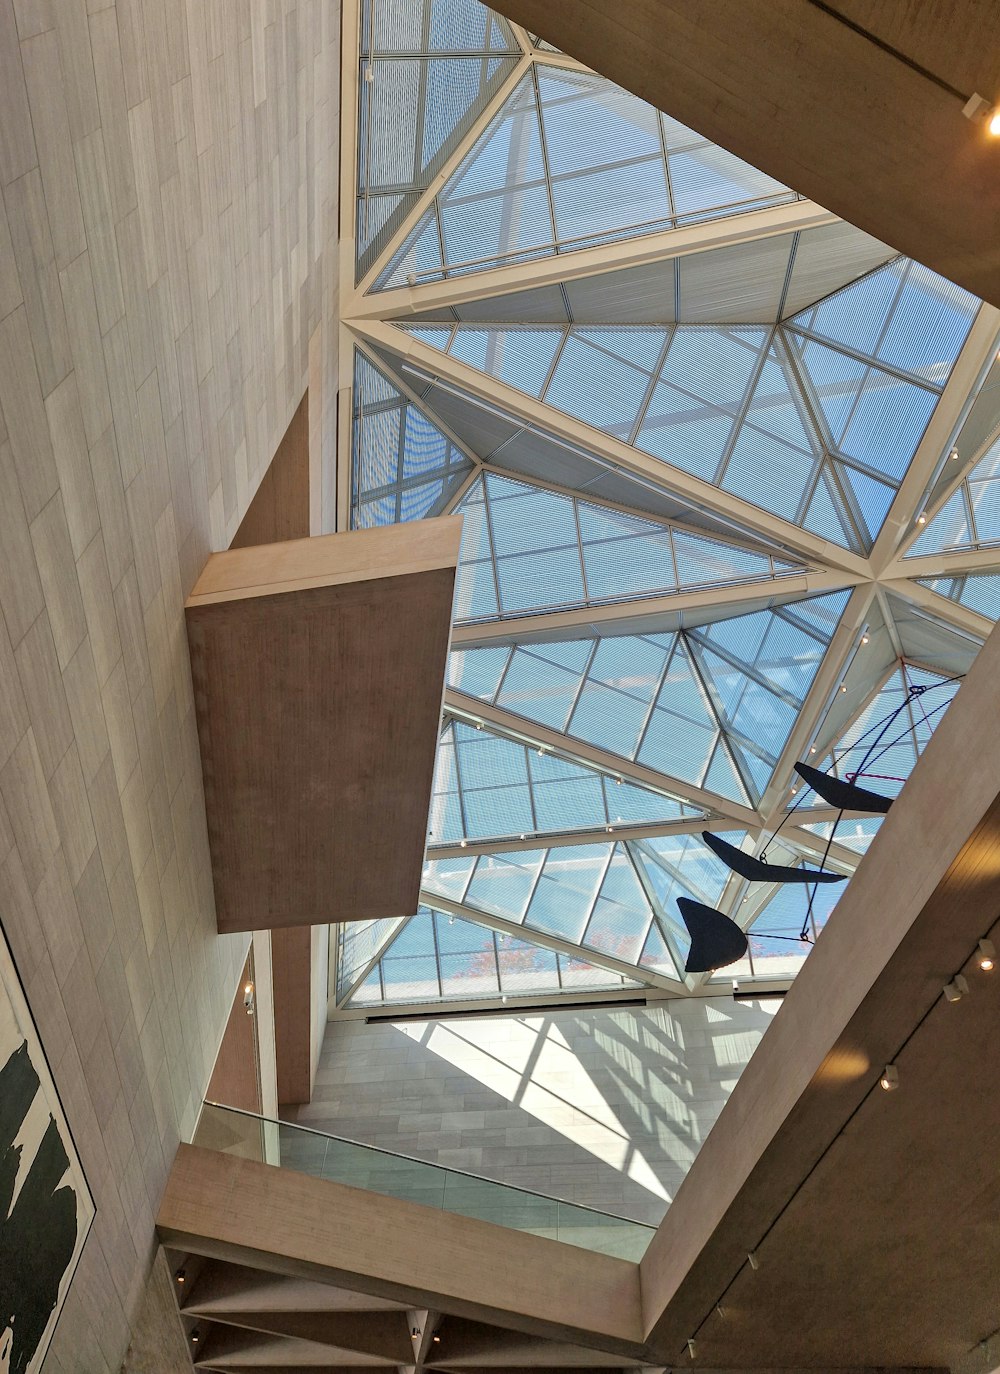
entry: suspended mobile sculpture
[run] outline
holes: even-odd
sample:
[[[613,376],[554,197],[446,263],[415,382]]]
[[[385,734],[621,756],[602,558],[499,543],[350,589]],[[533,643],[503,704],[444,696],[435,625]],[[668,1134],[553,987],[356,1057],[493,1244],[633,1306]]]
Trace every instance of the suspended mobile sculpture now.
[[[867,730],[853,745],[847,747],[831,766],[835,766],[873,736],[858,767],[843,778],[797,761],[794,771],[819,798],[838,811],[818,869],[773,864],[767,861],[767,847],[803,803],[805,794],[799,798],[764,845],[760,857],[749,854],[710,832],[701,832],[704,842],[731,871],[748,882],[798,884],[808,888],[807,905],[801,935],[794,937],[766,932],[754,932],[768,937],[812,944],[810,929],[814,897],[819,885],[845,881],[847,876],[824,868],[839,824],[846,811],[862,811],[883,815],[888,813],[894,799],[859,785],[856,779],[867,776],[886,776],[871,774],[871,768],[909,732],[910,727],[884,744],[885,736],[911,701],[936,688],[954,684],[956,677],[932,685],[911,685],[899,706]],[[710,973],[739,961],[749,949],[747,933],[730,917],[720,910],[681,896],[676,902],[692,941],[684,968],[687,973]],[[948,705],[947,701],[924,715],[924,721]]]

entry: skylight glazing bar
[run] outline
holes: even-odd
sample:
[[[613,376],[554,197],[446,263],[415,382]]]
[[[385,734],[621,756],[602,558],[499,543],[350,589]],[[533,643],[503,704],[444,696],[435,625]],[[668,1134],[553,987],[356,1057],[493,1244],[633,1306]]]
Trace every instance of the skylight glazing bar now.
[[[756,827],[762,824],[762,817],[750,807],[693,784],[659,772],[646,766],[530,720],[448,687],[445,692],[445,707],[451,713],[471,722],[482,721],[495,726],[506,735],[545,746],[561,756],[597,770],[658,791],[669,797],[683,796],[693,806],[738,822],[745,827]]]
[[[687,656],[702,695],[719,733],[718,745],[724,748],[732,769],[747,797],[754,801],[758,796],[758,789],[753,779],[749,777],[740,752],[732,747],[729,737],[729,730],[737,734],[735,726],[724,724],[724,717],[710,681],[707,677],[693,643]],[[747,669],[741,664],[730,664],[745,675]],[[711,768],[711,762],[705,772],[706,779]],[[713,650],[719,647],[713,643]],[[714,751],[711,759],[714,763]]]
[[[642,428],[648,410],[665,366],[670,347],[676,332],[676,326],[666,328],[665,338],[661,351],[651,375],[649,384],[638,410],[635,421],[629,433],[627,441],[629,445],[634,445],[637,437]]]
[[[677,259],[719,247],[738,244],[837,223],[835,215],[807,201],[798,201],[728,217],[653,232],[556,255],[554,242],[547,256],[458,275],[419,281],[407,290],[393,289],[365,296],[360,289],[343,302],[344,316],[352,322],[368,319],[387,321],[423,311],[452,306],[541,285],[555,284],[604,274],[623,268]],[[380,256],[376,272],[392,258],[387,248]],[[483,264],[496,262],[495,255],[481,260]]]
[[[495,916],[459,902],[441,897],[432,892],[421,892],[420,903],[433,909],[509,935],[542,946],[573,960],[581,960],[612,973],[639,983],[673,992],[682,991],[682,984],[652,970],[625,962],[601,951],[592,949],[500,916]]]
[[[687,977],[683,973],[685,958],[677,942],[672,921],[664,910],[653,885],[650,881],[644,864],[637,862],[632,842],[626,842],[623,846],[628,856],[629,861],[652,911],[658,931],[665,944],[676,971],[687,982]]]

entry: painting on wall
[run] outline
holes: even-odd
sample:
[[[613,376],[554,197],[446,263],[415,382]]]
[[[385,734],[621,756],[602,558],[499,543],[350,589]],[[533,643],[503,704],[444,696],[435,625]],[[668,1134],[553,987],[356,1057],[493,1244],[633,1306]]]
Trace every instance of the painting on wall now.
[[[40,1369],[96,1211],[7,943],[0,932],[0,1374],[36,1374]]]

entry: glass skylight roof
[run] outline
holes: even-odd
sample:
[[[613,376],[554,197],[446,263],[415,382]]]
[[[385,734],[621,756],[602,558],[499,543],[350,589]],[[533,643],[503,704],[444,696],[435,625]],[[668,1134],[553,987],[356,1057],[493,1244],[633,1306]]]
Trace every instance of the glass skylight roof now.
[[[339,930],[334,1003],[345,1013],[454,1003],[686,995],[706,980],[683,972],[689,942],[676,902],[683,895],[728,912],[750,935],[747,957],[716,977],[748,987],[791,978],[835,911],[843,885],[818,889],[808,921],[806,889],[752,884],[733,876],[702,840],[708,830],[778,864],[814,864],[831,838],[830,863],[848,874],[878,831],[880,815],[840,822],[798,789],[793,763],[803,757],[891,796],[901,790],[1000,606],[1000,380],[997,333],[972,296],[856,231],[624,91],[532,40],[473,0],[382,0],[365,8],[360,52],[357,257],[362,284],[341,302],[354,361],[351,482],[337,526],[360,528],[460,512],[465,522],[420,912]],[[898,719],[863,763],[876,724],[902,704]],[[719,218],[732,218],[732,237],[718,247]]]
[[[519,999],[637,988],[641,984],[588,962],[583,956],[554,951],[521,936],[493,930],[468,920],[422,907],[387,948],[363,981],[355,987],[345,1003],[348,1007],[507,998]]]
[[[804,617],[795,606],[751,613],[682,633],[585,637],[569,641],[516,643],[502,653],[490,648],[452,651],[447,681],[456,691],[651,768],[664,775],[742,802],[760,797],[786,740],[847,599],[846,592],[823,597]]]
[[[540,835],[602,829],[617,825],[652,825],[669,821],[694,820],[704,813],[692,806],[627,781],[618,776],[587,767],[541,746],[533,747],[484,727],[477,728],[460,720],[448,720],[439,742],[428,838],[431,848],[456,842],[512,839],[522,834]]]
[[[491,473],[476,478],[455,508],[465,521],[455,612],[456,622],[515,616],[557,607],[596,605],[716,586],[743,584],[803,572],[803,566],[672,526]]]
[[[740,325],[586,326],[408,326],[419,339],[618,440],[852,549],[868,549],[875,540],[970,328],[978,301],[910,260],[896,259],[773,329]]]
[[[689,223],[795,200],[793,192],[610,82],[590,72],[545,65],[542,53],[535,63],[376,280],[377,291],[406,285],[410,278],[427,281],[508,264],[523,262]]]

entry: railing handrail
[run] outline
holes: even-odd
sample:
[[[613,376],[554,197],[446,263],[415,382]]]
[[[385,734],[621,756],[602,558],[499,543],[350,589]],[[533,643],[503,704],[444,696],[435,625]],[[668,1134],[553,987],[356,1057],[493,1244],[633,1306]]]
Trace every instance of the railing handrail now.
[[[658,1228],[652,1225],[586,1204],[565,1199],[461,1169],[338,1135],[296,1122],[281,1120],[204,1098],[202,1107],[211,1107],[253,1119],[263,1124],[283,1126],[381,1154],[394,1159],[401,1159],[420,1166],[458,1175],[547,1201],[585,1211],[653,1232]]]

